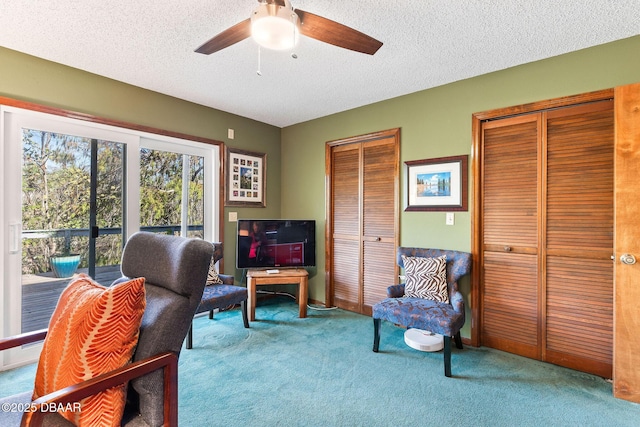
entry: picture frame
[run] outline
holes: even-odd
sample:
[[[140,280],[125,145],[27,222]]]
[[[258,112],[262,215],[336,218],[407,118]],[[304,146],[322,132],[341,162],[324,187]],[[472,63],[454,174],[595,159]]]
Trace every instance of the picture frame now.
[[[406,204],[405,211],[467,211],[468,177],[468,155],[462,155],[419,160],[405,161],[407,185]]]
[[[225,178],[225,206],[252,207],[266,207],[266,154],[226,147]]]

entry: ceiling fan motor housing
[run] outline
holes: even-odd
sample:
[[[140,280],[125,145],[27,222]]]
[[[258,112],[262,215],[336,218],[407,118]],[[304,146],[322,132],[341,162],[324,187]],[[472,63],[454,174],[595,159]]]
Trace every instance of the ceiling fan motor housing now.
[[[251,16],[251,35],[258,44],[266,48],[277,50],[284,50],[293,48],[298,41],[299,31],[299,24],[298,15],[294,12],[289,0],[270,1],[268,0],[259,4]]]

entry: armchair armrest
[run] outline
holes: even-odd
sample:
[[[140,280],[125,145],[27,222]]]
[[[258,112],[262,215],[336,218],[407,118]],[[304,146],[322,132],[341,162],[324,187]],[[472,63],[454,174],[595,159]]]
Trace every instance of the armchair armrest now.
[[[163,426],[169,427],[178,425],[177,408],[177,383],[178,359],[176,354],[172,352],[165,352],[160,354],[150,357],[82,382],[51,393],[33,401],[34,408],[38,408],[37,411],[25,413],[21,426],[41,426],[46,413],[41,410],[52,404],[64,406],[72,404],[97,393],[125,383],[130,380],[145,375],[158,369],[164,369],[164,421]]]
[[[223,284],[229,285],[233,285],[234,283],[234,276],[230,275],[223,274],[219,274],[218,277],[222,280]]]
[[[167,427],[176,426],[178,422],[177,406],[178,398],[177,382],[178,378],[178,356],[172,352],[164,352],[130,364],[90,379],[53,392],[32,401],[34,412],[25,412],[20,427],[41,427],[50,405],[65,406],[78,402],[87,397],[116,386],[124,384],[130,380],[142,376],[159,369],[164,369],[164,421],[163,426]],[[11,337],[0,339],[0,351],[44,339],[48,329],[44,329]]]
[[[459,312],[464,313],[464,300],[462,294],[458,291],[456,290],[451,293],[450,298],[450,303],[453,307],[455,311],[461,313]]]
[[[395,285],[389,286],[387,289],[387,297],[392,298],[399,298],[403,296],[405,288],[405,284],[397,284]]]
[[[38,330],[0,339],[0,351],[20,346],[26,344],[33,343],[44,339],[47,335],[48,329],[42,329]]]

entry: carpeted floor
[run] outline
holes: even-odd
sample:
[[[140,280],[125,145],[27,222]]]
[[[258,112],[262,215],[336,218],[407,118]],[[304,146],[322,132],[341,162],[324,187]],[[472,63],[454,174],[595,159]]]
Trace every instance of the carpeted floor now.
[[[181,426],[529,426],[640,426],[640,405],[613,398],[610,383],[598,377],[485,348],[453,349],[452,364],[453,378],[444,378],[442,353],[425,353],[409,348],[403,341],[403,329],[383,322],[380,353],[372,353],[373,328],[371,318],[340,310],[310,310],[307,319],[297,319],[298,306],[290,299],[275,299],[259,304],[250,329],[243,328],[239,310],[218,313],[213,321],[204,316],[194,320],[194,349],[182,351],[179,364],[179,417]],[[3,395],[31,386],[34,367],[30,366],[0,374],[0,385]]]

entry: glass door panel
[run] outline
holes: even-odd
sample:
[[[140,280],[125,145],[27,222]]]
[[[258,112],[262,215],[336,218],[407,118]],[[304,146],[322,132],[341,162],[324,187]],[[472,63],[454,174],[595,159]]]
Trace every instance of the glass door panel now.
[[[204,158],[196,155],[189,155],[176,152],[147,148],[141,148],[140,153],[140,224],[141,230],[162,233],[204,238]]]
[[[108,285],[116,278],[120,276],[120,261],[125,241],[126,229],[124,222],[125,208],[125,192],[126,148],[124,143],[97,140],[97,160],[95,193],[96,197],[96,214],[94,234],[95,240],[95,255],[92,259],[95,270],[94,278],[101,284]]]
[[[188,230],[187,237],[200,238],[204,239],[204,180],[204,158],[199,156],[189,155],[191,156],[184,156],[188,158],[188,189],[187,218]]]
[[[123,186],[123,160],[124,144],[110,142],[53,132],[23,128],[22,136],[22,333],[47,327],[48,323],[60,293],[75,272],[88,273],[101,283],[108,284],[119,272],[119,262],[122,248]],[[111,276],[105,274],[103,266],[115,266],[109,270]],[[96,259],[101,268],[96,272]],[[100,228],[104,228],[105,232],[101,237]]]

